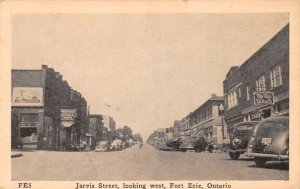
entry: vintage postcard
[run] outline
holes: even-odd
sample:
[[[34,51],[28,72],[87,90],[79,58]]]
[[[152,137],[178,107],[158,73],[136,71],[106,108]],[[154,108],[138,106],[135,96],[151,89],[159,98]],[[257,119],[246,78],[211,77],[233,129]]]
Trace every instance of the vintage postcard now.
[[[144,1],[1,1],[0,6],[1,39],[0,90],[2,130],[0,137],[1,157],[0,188],[36,189],[53,188],[76,189],[96,188],[101,189],[192,189],[289,188],[300,188],[299,137],[299,102],[300,70],[298,66],[299,58],[299,28],[300,7],[299,1]]]

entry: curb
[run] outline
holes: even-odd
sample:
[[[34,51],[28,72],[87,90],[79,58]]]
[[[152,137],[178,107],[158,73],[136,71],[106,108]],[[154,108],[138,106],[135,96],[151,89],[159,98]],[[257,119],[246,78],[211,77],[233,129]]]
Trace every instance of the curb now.
[[[21,153],[12,153],[11,156],[11,158],[15,158],[23,156],[23,154]]]

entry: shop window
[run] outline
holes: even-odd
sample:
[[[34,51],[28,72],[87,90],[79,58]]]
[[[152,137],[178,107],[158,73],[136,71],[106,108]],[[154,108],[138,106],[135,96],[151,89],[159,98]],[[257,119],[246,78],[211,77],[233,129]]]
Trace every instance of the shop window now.
[[[267,118],[271,116],[271,109],[265,109],[267,110],[263,110],[261,113],[261,115],[263,118]]]
[[[21,114],[20,119],[20,127],[37,127],[38,125],[38,114]]]
[[[256,91],[266,91],[265,79],[264,75],[262,75],[258,77],[256,81]]]
[[[283,102],[285,103],[278,104],[277,107],[277,112],[286,111],[284,110],[289,110],[289,102]]]
[[[20,131],[20,141],[24,144],[36,143],[37,141],[37,128],[33,128],[33,127],[31,128],[21,128]]]
[[[21,114],[21,122],[38,122],[38,114]]]
[[[282,81],[281,68],[278,64],[276,67],[275,65],[275,67],[271,69],[270,74],[271,82],[271,86],[272,88],[277,87],[281,85],[282,85]]]

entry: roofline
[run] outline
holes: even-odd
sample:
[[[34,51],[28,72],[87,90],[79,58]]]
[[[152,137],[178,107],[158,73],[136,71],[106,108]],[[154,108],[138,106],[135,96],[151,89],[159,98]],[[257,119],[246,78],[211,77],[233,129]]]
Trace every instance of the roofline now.
[[[222,100],[218,99],[211,99],[215,97],[212,97],[207,100],[197,108],[188,115],[191,115],[192,114],[205,105],[210,101],[216,101],[216,102],[220,101],[224,101],[224,97],[222,96],[216,96],[218,97],[222,97],[223,99]]]

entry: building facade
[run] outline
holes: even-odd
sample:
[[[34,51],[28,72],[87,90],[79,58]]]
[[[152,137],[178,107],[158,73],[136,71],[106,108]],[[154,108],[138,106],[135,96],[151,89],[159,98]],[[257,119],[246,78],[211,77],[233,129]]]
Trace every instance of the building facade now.
[[[220,106],[223,105],[223,97],[221,96],[217,96],[214,94],[204,103],[194,111],[189,114],[189,128],[185,132],[192,135],[199,131],[203,133],[203,137],[205,138],[207,142],[212,142],[220,146],[222,146],[224,142],[224,138],[225,140],[227,138],[227,134],[225,122],[222,120],[223,116],[220,112]],[[222,129],[223,127],[224,131]]]
[[[103,117],[103,126],[109,130],[107,131],[115,131],[116,127],[116,123],[113,118],[113,117],[105,115]]]
[[[103,116],[100,114],[90,114],[89,117],[89,128],[88,132],[92,137],[91,145],[93,149],[97,143],[98,142],[102,140],[103,136]]]
[[[181,120],[175,120],[174,123],[173,129],[174,127],[174,132],[183,132],[184,131],[181,123]]]
[[[289,25],[287,25],[270,40],[253,55],[240,66],[235,66],[230,69],[223,82],[224,98],[224,106],[225,120],[228,127],[228,131],[232,133],[235,124],[244,121],[260,120],[273,115],[288,115],[289,105]]]
[[[12,100],[11,105],[11,115],[12,119],[11,126],[11,148],[22,148],[56,150],[65,150],[68,146],[75,145],[80,145],[84,140],[88,122],[87,117],[87,103],[80,93],[72,89],[67,82],[63,80],[61,75],[45,65],[44,64],[40,70],[12,70],[11,87]]]

